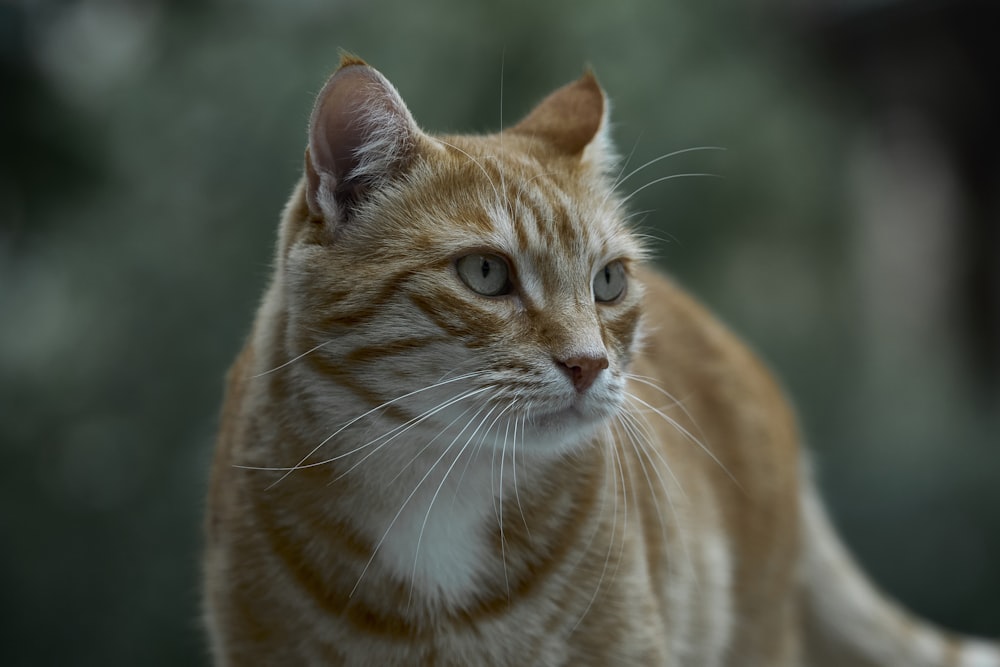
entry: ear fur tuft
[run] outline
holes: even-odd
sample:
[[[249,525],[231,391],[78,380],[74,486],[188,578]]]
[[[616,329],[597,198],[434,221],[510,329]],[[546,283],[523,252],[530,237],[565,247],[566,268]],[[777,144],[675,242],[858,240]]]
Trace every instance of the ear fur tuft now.
[[[307,202],[312,216],[332,222],[344,221],[367,194],[402,174],[413,157],[421,133],[397,91],[387,79],[359,58],[343,52],[340,67],[329,79],[319,94],[310,119],[308,150],[306,154]]]
[[[340,58],[339,67],[338,69],[354,65],[369,66],[363,59],[348,51],[341,49],[339,52]]]

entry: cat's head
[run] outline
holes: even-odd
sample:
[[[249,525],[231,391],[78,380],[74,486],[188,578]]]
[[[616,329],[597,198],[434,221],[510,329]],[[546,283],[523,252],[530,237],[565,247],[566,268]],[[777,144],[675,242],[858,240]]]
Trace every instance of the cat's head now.
[[[641,289],[634,276],[643,251],[626,226],[608,174],[607,100],[591,73],[551,94],[519,123],[497,135],[435,137],[420,130],[394,87],[376,69],[348,56],[320,92],[311,119],[304,180],[299,199],[286,218],[278,263],[289,321],[289,354],[305,354],[309,398],[340,410],[350,398],[353,414],[384,405],[377,413],[397,422],[453,431],[461,442],[502,441],[512,428],[527,447],[554,451],[587,435],[614,415],[624,401],[625,372],[638,339]]]

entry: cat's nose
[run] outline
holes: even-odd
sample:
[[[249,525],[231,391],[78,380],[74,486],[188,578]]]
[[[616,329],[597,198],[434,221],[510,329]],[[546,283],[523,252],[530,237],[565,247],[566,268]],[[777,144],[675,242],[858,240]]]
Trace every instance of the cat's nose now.
[[[564,359],[556,359],[557,364],[567,373],[577,391],[581,393],[587,390],[593,383],[602,370],[608,368],[609,364],[607,356],[602,355],[598,356],[575,356]]]

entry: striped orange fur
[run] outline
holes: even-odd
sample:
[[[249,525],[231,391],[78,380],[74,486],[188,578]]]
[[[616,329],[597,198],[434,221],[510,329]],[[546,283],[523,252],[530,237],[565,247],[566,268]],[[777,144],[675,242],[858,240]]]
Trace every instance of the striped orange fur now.
[[[1000,667],[1000,651],[984,642],[949,637],[882,600],[857,571],[829,527],[804,467],[794,416],[769,373],[742,344],[675,284],[645,267],[642,246],[628,227],[611,177],[605,97],[591,73],[553,93],[516,126],[489,136],[433,136],[420,131],[390,82],[357,58],[347,57],[320,93],[311,119],[304,177],[293,193],[281,222],[275,272],[248,340],[230,372],[211,480],[205,560],[205,611],[216,665],[629,665],[767,667],[855,665]]]

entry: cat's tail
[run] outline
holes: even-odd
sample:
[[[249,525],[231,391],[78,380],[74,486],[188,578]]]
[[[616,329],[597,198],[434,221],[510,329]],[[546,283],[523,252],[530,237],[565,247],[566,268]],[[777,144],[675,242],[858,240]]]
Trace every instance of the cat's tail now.
[[[811,481],[806,481],[802,499],[803,581],[806,665],[810,667],[1000,667],[1000,644],[958,636],[919,619],[881,595],[848,553],[834,530]]]

